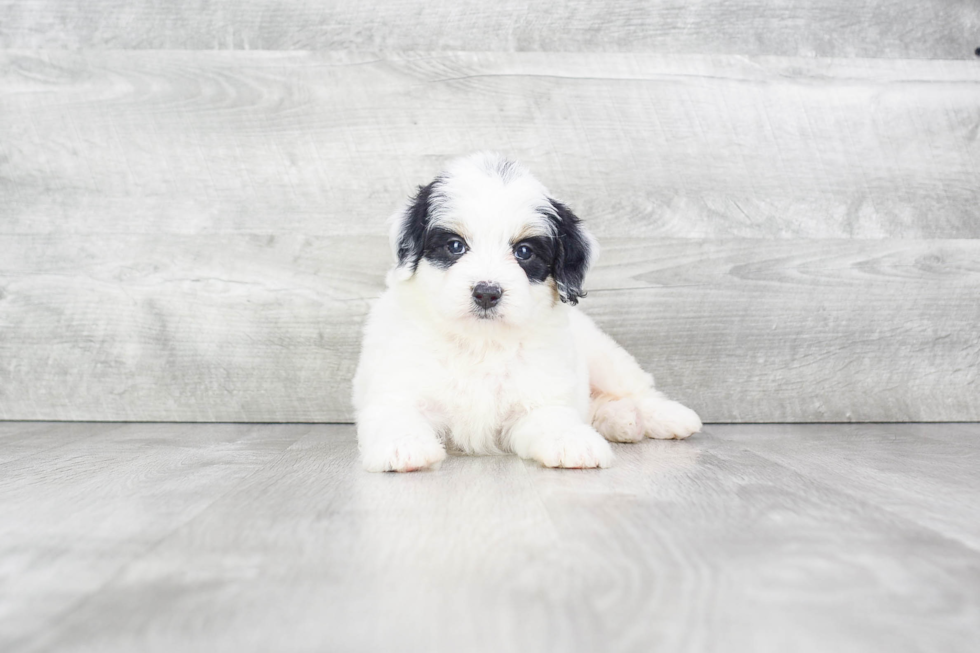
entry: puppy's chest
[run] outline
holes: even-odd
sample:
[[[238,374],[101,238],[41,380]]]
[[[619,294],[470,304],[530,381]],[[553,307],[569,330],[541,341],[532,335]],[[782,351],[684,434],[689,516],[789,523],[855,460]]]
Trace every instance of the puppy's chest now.
[[[533,403],[534,369],[521,351],[513,352],[494,352],[480,356],[456,353],[441,359],[438,380],[426,402],[433,411],[432,417],[450,430],[455,441],[466,449],[481,450],[491,444],[486,440],[495,438],[508,421],[515,419],[522,413],[521,406]]]
[[[525,361],[519,353],[510,356],[498,355],[480,357],[458,356],[444,360],[441,398],[444,402],[459,409],[469,407],[470,412],[481,408],[499,410],[518,400],[521,394],[526,391],[526,384],[529,371]]]

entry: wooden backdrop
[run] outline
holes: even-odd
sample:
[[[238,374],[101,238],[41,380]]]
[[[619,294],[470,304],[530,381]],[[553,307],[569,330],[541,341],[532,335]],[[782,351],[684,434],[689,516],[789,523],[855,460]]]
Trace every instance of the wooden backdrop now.
[[[975,0],[610,1],[468,0],[258,1],[0,0],[0,419],[84,420],[339,421],[351,419],[348,397],[362,322],[389,262],[383,222],[416,185],[430,180],[448,158],[480,149],[497,149],[524,162],[585,219],[604,246],[582,307],[654,372],[660,386],[713,421],[980,420],[980,58],[980,4]]]

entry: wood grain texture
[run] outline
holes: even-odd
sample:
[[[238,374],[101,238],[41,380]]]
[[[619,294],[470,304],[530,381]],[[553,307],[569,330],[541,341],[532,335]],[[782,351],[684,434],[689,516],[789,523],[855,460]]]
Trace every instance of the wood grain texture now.
[[[577,542],[583,550],[604,552],[592,585],[585,581],[585,592],[599,605],[632,606],[628,612],[598,621],[606,627],[595,634],[594,645],[625,640],[624,650],[648,650],[650,640],[664,643],[665,650],[737,650],[772,651],[804,649],[857,651],[878,648],[905,650],[959,650],[968,645],[964,633],[980,622],[964,605],[973,602],[971,580],[978,571],[970,560],[977,551],[879,508],[875,503],[890,493],[847,495],[837,489],[832,476],[803,475],[759,457],[750,436],[729,443],[726,427],[710,427],[705,441],[692,441],[694,449],[666,447],[655,453],[642,447],[618,449],[618,471],[581,480],[531,467],[530,473],[563,540]],[[967,482],[969,462],[942,466],[945,473]],[[862,463],[871,466],[889,442],[867,447]],[[855,437],[853,430],[821,425],[822,433],[836,433],[835,442]],[[937,620],[916,608],[933,602],[947,606]],[[930,596],[918,587],[915,577],[941,579]],[[922,548],[883,552],[898,541],[922,541]],[[929,460],[931,451],[919,446],[917,455],[905,457],[910,468],[918,456]],[[953,569],[945,571],[942,551],[949,542]],[[655,619],[662,624],[659,632],[635,625]],[[806,433],[785,434],[783,441],[805,439]],[[889,615],[902,612],[905,623],[898,625]],[[638,467],[645,469],[642,477],[631,472]],[[952,579],[962,572],[963,585]],[[807,457],[798,449],[795,458]]]
[[[773,3],[764,1],[656,0],[645,2],[506,0],[492,4],[473,0],[370,0],[354,3],[331,0],[253,0],[249,2],[179,0],[165,4],[142,0],[130,3],[122,0],[3,0],[0,4],[0,48],[138,49],[349,50],[459,50],[591,52],[595,51],[790,55],[797,56],[971,59],[980,27],[980,10],[972,0],[923,0],[914,4],[897,0],[822,0]]]
[[[285,426],[144,424],[137,425],[69,424],[48,425],[46,434],[38,424],[19,425],[34,446],[33,453],[23,456],[24,443],[8,449],[8,437],[0,440],[0,518],[0,648],[6,651],[19,650],[19,633],[43,630],[80,607],[78,603],[234,487],[239,482],[275,458],[310,429],[302,425]],[[87,432],[88,437],[78,439],[78,430]],[[61,446],[51,447],[52,441],[61,438]]]
[[[226,421],[334,421],[350,419],[349,390],[360,342],[360,328],[371,298],[379,294],[390,253],[383,239],[344,238],[328,239],[303,236],[20,236],[3,238],[0,250],[9,253],[0,264],[0,418],[93,420]]]
[[[808,476],[821,478],[836,488],[943,535],[980,551],[980,522],[977,518],[980,504],[980,487],[970,478],[950,471],[956,467],[980,469],[980,453],[969,440],[978,432],[976,424],[950,424],[940,428],[927,424],[870,424],[828,429],[817,425],[749,425],[724,427],[725,438],[733,443],[745,443],[756,453],[783,466]]]
[[[419,184],[428,182],[450,157],[480,149],[496,149],[522,160],[603,237],[766,238],[980,238],[980,144],[980,67],[975,62],[842,60],[571,53],[433,53],[358,55],[348,53],[198,52],[6,52],[0,54],[0,233],[295,233],[324,235],[384,233],[384,221]]]
[[[980,303],[980,241],[701,241],[605,241],[604,260],[586,285],[594,290],[582,307],[654,373],[660,386],[698,408],[709,421],[729,422],[890,421],[974,421],[980,419]]]
[[[389,253],[383,238],[232,235],[184,236],[38,236],[0,236],[0,290],[0,419],[239,421],[349,421],[349,388],[359,349],[360,329],[372,298],[380,294]],[[977,373],[980,368],[980,240],[878,241],[607,239],[581,306],[655,374],[660,388],[698,410],[708,422],[980,420]]]
[[[86,441],[85,447],[42,448],[69,425],[58,424],[28,464],[0,465],[0,527],[17,539],[0,538],[1,605],[0,646],[8,651],[228,651],[389,650],[393,641],[403,651],[672,651],[681,652],[870,651],[972,653],[980,633],[980,561],[976,466],[980,441],[978,425],[709,426],[707,432],[686,441],[615,445],[617,464],[609,470],[548,470],[512,457],[450,457],[438,471],[404,475],[367,474],[359,469],[351,426],[127,425]],[[870,479],[841,484],[842,471],[824,463],[836,456]],[[61,546],[57,576],[36,557]],[[969,542],[933,525],[957,522]],[[916,498],[912,488],[931,490]]]
[[[72,422],[53,428],[51,424],[42,422],[25,423],[21,422],[0,422],[0,465],[31,455],[35,455],[46,450],[85,440],[95,435],[103,435],[112,430],[113,426],[103,423]]]

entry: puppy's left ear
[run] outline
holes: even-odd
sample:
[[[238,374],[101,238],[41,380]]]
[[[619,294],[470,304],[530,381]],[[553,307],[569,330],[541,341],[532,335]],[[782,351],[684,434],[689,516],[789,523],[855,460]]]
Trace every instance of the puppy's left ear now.
[[[553,276],[556,282],[561,301],[574,305],[586,294],[583,289],[585,275],[598,255],[598,244],[594,237],[581,225],[581,221],[567,206],[553,199],[548,199],[554,212],[553,221],[558,245],[553,267]]]

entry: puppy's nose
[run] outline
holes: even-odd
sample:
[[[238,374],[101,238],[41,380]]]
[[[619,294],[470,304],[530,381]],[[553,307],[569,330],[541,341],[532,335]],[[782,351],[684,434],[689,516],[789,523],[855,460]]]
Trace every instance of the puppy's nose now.
[[[475,304],[484,309],[488,309],[494,307],[499,301],[503,293],[502,289],[499,285],[485,282],[479,282],[473,287],[472,294]]]

